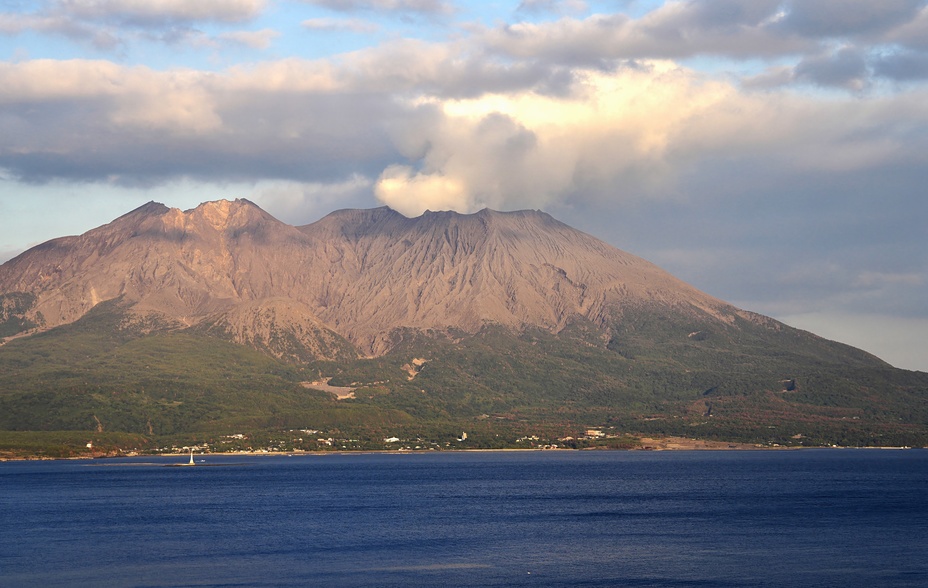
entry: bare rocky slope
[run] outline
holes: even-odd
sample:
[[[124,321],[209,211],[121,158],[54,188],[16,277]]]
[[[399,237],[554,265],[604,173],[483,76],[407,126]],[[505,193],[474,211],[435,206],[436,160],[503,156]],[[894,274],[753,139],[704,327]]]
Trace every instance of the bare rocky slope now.
[[[431,211],[411,220],[387,208],[337,211],[313,224],[296,228],[276,220],[248,200],[206,202],[193,210],[183,211],[152,202],[84,235],[51,240],[0,266],[0,294],[34,297],[29,309],[8,312],[7,320],[46,329],[73,322],[101,302],[118,298],[138,316],[151,315],[177,327],[197,327],[283,356],[333,358],[345,355],[348,341],[360,354],[377,356],[389,351],[395,329],[476,331],[488,323],[522,330],[530,326],[556,332],[578,316],[602,327],[619,318],[625,308],[646,306],[676,313],[694,313],[728,323],[747,314],[688,285],[650,263],[619,250],[537,211],[497,212],[486,210],[470,215]],[[272,342],[287,340],[283,348]]]

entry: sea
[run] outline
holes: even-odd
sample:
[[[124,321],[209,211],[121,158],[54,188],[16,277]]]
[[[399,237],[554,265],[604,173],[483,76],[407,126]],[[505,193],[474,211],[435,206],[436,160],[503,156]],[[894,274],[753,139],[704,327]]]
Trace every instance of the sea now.
[[[0,586],[215,587],[326,586],[414,587],[421,586],[835,587],[928,586],[928,450],[807,449],[791,451],[616,451],[460,452],[247,456],[197,455],[195,467],[173,467],[190,459],[186,456],[0,463]]]

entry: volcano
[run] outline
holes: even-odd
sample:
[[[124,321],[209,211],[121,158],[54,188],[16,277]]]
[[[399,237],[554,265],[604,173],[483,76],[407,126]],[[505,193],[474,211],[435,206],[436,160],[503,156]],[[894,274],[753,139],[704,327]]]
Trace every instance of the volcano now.
[[[33,248],[0,266],[0,367],[0,403],[10,409],[0,428],[74,428],[89,413],[108,413],[112,426],[147,430],[169,410],[150,399],[153,389],[166,386],[181,395],[222,386],[206,379],[196,352],[174,363],[157,354],[157,373],[148,374],[148,392],[139,378],[118,378],[140,404],[113,409],[112,398],[88,391],[109,388],[104,349],[137,363],[139,348],[172,341],[175,348],[188,344],[215,355],[254,353],[288,372],[276,383],[264,383],[270,395],[303,379],[351,386],[360,391],[350,400],[330,400],[318,389],[313,410],[286,408],[304,418],[328,399],[343,412],[350,405],[411,422],[464,419],[500,415],[500,419],[591,421],[648,432],[753,438],[771,428],[780,440],[840,433],[876,443],[881,435],[922,437],[928,422],[925,374],[898,370],[866,352],[818,337],[710,296],[644,260],[572,228],[539,211],[430,212],[410,219],[388,208],[337,211],[310,225],[295,227],[281,222],[247,200],[208,202],[186,212],[152,202],[84,235],[58,238]],[[57,374],[42,370],[36,356],[90,334],[106,341],[79,366],[66,358]],[[224,409],[234,400],[215,400],[211,414],[175,425],[175,429],[260,421],[265,416]],[[42,393],[69,407],[59,419],[20,407]]]

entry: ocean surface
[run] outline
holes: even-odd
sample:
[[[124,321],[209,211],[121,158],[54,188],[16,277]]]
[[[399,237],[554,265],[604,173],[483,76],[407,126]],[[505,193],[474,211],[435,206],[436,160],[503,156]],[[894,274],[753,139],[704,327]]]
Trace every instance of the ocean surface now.
[[[165,467],[189,457],[0,463],[0,586],[682,586],[834,586],[839,587],[928,586],[928,450],[803,450],[797,451],[643,452],[536,452],[247,456],[197,456],[198,467]]]

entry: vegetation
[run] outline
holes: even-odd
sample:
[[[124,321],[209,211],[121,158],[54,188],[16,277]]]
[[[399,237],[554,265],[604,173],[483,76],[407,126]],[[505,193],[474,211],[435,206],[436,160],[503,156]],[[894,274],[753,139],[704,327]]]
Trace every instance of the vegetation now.
[[[26,318],[24,314],[34,306],[36,298],[32,293],[14,292],[15,293],[0,294],[0,338],[8,337],[40,326],[36,323]]]
[[[435,450],[459,448],[635,446],[634,435],[670,435],[773,445],[928,445],[928,374],[893,369],[863,352],[796,331],[771,329],[747,320],[729,327],[697,321],[675,324],[641,310],[627,310],[607,336],[592,324],[579,320],[556,335],[539,329],[516,333],[491,325],[477,334],[396,332],[394,350],[381,358],[286,364],[265,354],[193,331],[178,331],[127,319],[118,302],[107,302],[73,324],[8,342],[0,350],[0,455],[87,456],[89,440],[100,454],[134,450],[148,451],[201,443],[215,450],[274,448],[284,450],[388,449]],[[354,398],[341,400],[299,384],[329,376],[331,385],[356,387]],[[606,427],[611,434],[602,439],[585,437],[586,427]]]

